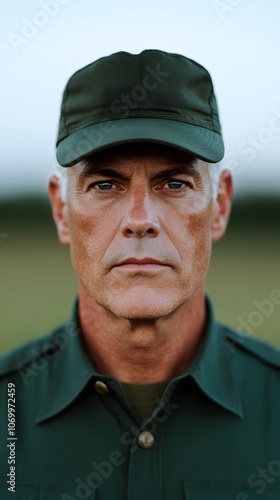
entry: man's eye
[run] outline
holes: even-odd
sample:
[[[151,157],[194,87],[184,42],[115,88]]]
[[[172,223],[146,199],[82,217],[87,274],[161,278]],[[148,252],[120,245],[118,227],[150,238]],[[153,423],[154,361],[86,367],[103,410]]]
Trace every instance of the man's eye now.
[[[166,183],[170,189],[174,189],[173,190],[182,188],[183,185],[184,187],[187,183],[183,181],[177,180],[171,180]]]
[[[113,182],[111,181],[100,181],[93,184],[92,187],[97,188],[97,190],[110,190],[112,188],[113,184]]]

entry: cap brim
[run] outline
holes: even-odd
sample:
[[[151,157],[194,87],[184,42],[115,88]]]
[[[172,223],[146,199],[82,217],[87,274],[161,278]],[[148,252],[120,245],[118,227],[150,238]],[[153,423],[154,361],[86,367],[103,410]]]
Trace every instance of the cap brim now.
[[[113,120],[88,126],[74,132],[58,143],[57,148],[57,160],[59,164],[65,167],[71,166],[81,160],[85,157],[107,148],[127,143],[138,142],[152,142],[174,147],[192,154],[196,157],[209,162],[214,163],[219,162],[224,157],[224,146],[222,136],[218,133],[200,126],[172,120],[165,119],[143,118],[128,118],[130,119]]]

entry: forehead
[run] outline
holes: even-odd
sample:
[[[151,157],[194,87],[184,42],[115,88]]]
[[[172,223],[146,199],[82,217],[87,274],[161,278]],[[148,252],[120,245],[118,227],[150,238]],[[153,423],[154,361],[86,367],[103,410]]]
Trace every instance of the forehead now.
[[[188,166],[190,171],[197,172],[205,168],[206,162],[198,159],[188,152],[164,145],[149,143],[133,143],[113,147],[106,149],[86,158],[75,166],[78,174],[81,173],[85,174],[93,172],[95,168],[106,166],[117,168],[133,166],[139,164],[145,167],[166,168],[180,166]]]

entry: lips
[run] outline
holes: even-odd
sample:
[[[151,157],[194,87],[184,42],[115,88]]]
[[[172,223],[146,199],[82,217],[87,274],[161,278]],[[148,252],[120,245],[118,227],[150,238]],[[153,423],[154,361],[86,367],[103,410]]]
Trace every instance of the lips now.
[[[132,264],[137,265],[161,265],[166,265],[166,264],[158,260],[152,258],[146,257],[142,259],[133,258],[133,257],[124,260],[117,264],[116,263],[116,267],[119,266]]]

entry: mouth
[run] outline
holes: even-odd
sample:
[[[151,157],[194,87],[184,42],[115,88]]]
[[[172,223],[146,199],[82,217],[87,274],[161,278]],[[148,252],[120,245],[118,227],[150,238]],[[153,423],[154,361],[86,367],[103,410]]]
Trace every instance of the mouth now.
[[[137,271],[142,270],[147,271],[151,271],[160,270],[164,268],[169,267],[167,264],[155,259],[147,257],[141,259],[133,258],[129,258],[120,262],[120,263],[116,264],[115,267],[126,270]]]

